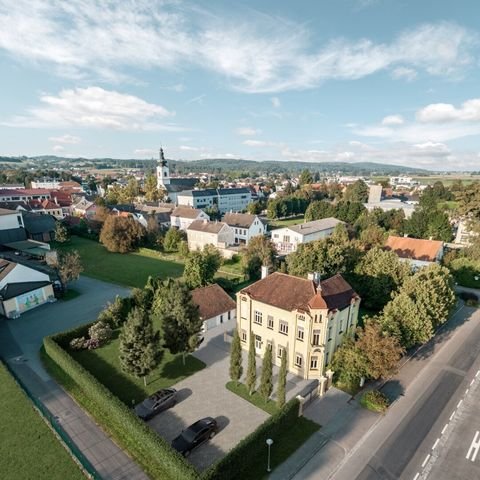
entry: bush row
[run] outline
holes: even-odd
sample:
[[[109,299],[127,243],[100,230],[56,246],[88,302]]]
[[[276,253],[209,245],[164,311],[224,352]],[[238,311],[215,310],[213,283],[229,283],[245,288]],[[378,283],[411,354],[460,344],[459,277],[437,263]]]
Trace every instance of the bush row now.
[[[169,479],[197,479],[198,475],[194,468],[163,439],[152,430],[102,384],[76,361],[72,357],[66,350],[69,342],[73,337],[85,335],[89,328],[90,324],[65,332],[53,337],[45,337],[44,342],[45,353],[60,368],[82,389],[84,394],[91,402],[90,414],[108,431],[119,444],[123,446],[142,467],[151,478],[164,480]]]
[[[231,480],[248,478],[248,474],[249,466],[259,460],[259,456],[264,456],[266,440],[269,438],[275,439],[280,432],[288,431],[298,420],[299,407],[299,403],[297,399],[291,399],[284,407],[284,408],[271,416],[253,432],[246,437],[223,458],[203,473],[202,480],[220,480],[227,479]]]

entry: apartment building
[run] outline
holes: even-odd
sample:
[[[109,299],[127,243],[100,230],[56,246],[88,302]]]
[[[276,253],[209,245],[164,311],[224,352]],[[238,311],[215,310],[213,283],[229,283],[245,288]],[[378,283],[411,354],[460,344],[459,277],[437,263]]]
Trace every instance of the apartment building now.
[[[263,356],[266,348],[272,348],[274,365],[280,366],[282,355],[287,354],[288,371],[305,379],[318,379],[322,385],[326,386],[326,371],[335,351],[349,332],[353,332],[357,324],[360,301],[360,297],[340,274],[321,281],[318,274],[311,274],[307,279],[276,272],[237,292],[237,324],[243,349],[249,350],[250,334],[255,337],[255,348],[258,355]]]
[[[219,212],[222,214],[229,212],[240,212],[244,211],[252,200],[251,192],[249,188],[220,188],[216,189],[190,190],[181,192],[177,194],[177,204],[201,209],[217,207]]]

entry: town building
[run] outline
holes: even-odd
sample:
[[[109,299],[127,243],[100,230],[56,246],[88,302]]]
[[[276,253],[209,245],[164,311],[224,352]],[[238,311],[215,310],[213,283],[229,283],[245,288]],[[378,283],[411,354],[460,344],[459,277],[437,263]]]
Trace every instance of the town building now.
[[[170,216],[170,223],[172,227],[176,227],[180,230],[186,231],[189,226],[196,220],[210,220],[210,217],[202,210],[187,206],[177,206],[172,212]]]
[[[16,318],[22,313],[50,301],[54,301],[54,294],[49,275],[24,265],[3,259],[0,259],[0,313],[8,318]]]
[[[222,221],[228,225],[233,229],[235,234],[234,239],[234,244],[243,244],[247,245],[252,238],[259,235],[265,235],[267,231],[267,225],[256,215],[241,213],[226,213],[223,218]]]
[[[321,281],[318,274],[311,274],[307,279],[276,272],[269,275],[263,274],[263,278],[237,293],[237,324],[242,346],[247,351],[249,347],[250,335],[254,336],[256,354],[263,356],[266,348],[273,349],[273,363],[279,367],[283,355],[287,354],[287,364],[289,372],[305,379],[319,379],[322,392],[328,385],[326,371],[335,351],[349,333],[353,334],[357,324],[360,302],[360,298],[340,274]]]
[[[76,202],[72,204],[71,209],[73,215],[88,218],[93,218],[96,214],[96,204],[84,198],[82,198]]]
[[[331,217],[326,219],[317,220],[287,227],[277,229],[272,231],[272,240],[279,254],[288,254],[296,251],[299,245],[329,237],[334,231],[337,225],[345,223],[335,218]]]
[[[177,195],[177,204],[201,209],[210,208],[217,208],[220,214],[224,214],[228,212],[240,212],[245,211],[248,205],[252,200],[250,188],[242,187],[240,188],[224,188],[196,190],[190,190],[182,192]]]
[[[222,252],[234,243],[234,231],[226,223],[222,222],[203,220],[194,220],[186,230],[188,245],[190,251],[201,250],[207,245],[212,245],[220,250],[223,256],[227,255]]]
[[[404,202],[399,199],[392,198],[375,202],[369,202],[364,204],[368,211],[371,211],[378,208],[386,212],[392,210],[401,210],[405,213],[405,218],[410,218],[413,213],[415,209],[415,205],[409,202]]]
[[[442,241],[419,239],[407,237],[389,236],[386,243],[385,248],[396,253],[401,260],[409,262],[415,270],[435,262],[439,263],[443,257],[444,249],[444,244]]]
[[[40,201],[51,198],[50,191],[45,189],[19,189],[17,190],[8,188],[0,190],[0,202],[16,202],[20,201],[24,202],[28,202],[31,200],[40,200]]]
[[[478,233],[472,230],[467,219],[463,218],[458,221],[457,230],[455,238],[454,243],[461,246],[470,246],[474,237],[478,236]]]
[[[203,331],[207,331],[228,321],[236,319],[236,303],[217,283],[195,289],[191,293],[193,303],[197,305],[199,309],[200,317],[203,321]]]

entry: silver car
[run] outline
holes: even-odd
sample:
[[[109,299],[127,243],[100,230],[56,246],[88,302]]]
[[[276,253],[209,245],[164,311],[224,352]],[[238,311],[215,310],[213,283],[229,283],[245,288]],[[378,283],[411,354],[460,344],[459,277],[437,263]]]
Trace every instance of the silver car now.
[[[163,411],[174,406],[176,403],[176,399],[177,391],[173,388],[166,388],[158,391],[146,399],[141,403],[135,406],[134,410],[138,417],[144,420],[148,420]]]

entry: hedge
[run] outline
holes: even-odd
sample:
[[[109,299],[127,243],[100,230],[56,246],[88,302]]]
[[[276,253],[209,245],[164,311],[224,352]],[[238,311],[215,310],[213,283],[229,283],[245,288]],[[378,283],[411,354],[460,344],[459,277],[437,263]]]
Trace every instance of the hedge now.
[[[45,352],[52,361],[82,389],[86,398],[91,402],[89,412],[103,428],[111,434],[114,440],[127,450],[152,479],[164,480],[169,479],[176,480],[181,478],[186,480],[199,478],[198,474],[194,468],[162,438],[153,431],[141,420],[131,410],[85,369],[63,348],[71,338],[84,335],[90,325],[86,325],[51,337],[46,337],[43,341]]]
[[[249,465],[264,455],[266,439],[270,438],[274,438],[282,431],[287,430],[298,421],[299,411],[299,403],[297,399],[292,399],[278,412],[271,416],[253,432],[245,438],[238,444],[223,458],[203,473],[202,480],[221,480],[226,479],[230,480],[241,479],[248,477]]]

